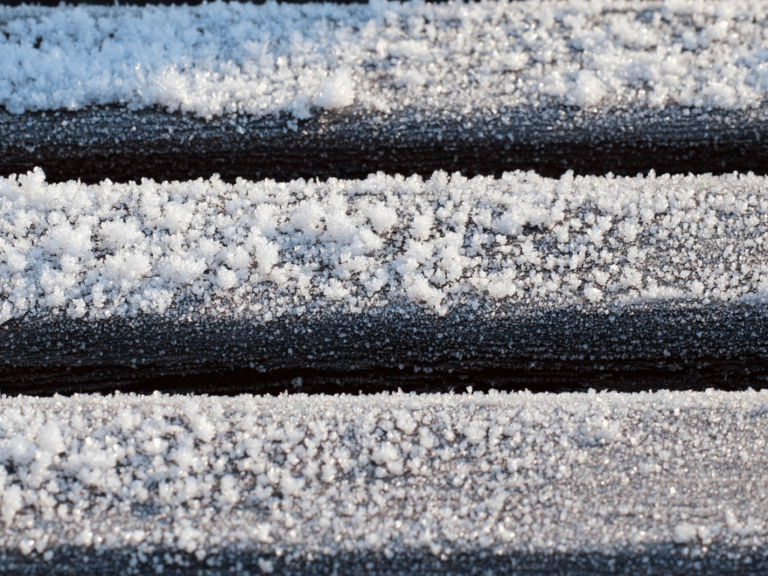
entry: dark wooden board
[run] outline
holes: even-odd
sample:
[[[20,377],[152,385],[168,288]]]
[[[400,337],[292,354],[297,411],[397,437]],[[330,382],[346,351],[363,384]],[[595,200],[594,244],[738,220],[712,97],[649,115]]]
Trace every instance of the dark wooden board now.
[[[647,305],[615,310],[611,314],[566,310],[512,310],[501,316],[464,310],[439,318],[414,309],[385,310],[371,315],[286,318],[265,324],[242,319],[216,320],[197,317],[157,318],[152,316],[94,321],[73,320],[63,315],[48,319],[12,320],[0,328],[0,390],[6,394],[42,394],[114,391],[148,393],[155,391],[214,394],[303,392],[310,393],[368,393],[380,391],[463,392],[465,388],[537,391],[687,389],[691,390],[764,388],[768,382],[768,309],[762,304],[737,304],[703,307]]]
[[[358,111],[316,113],[311,119],[297,121],[288,115],[259,118],[243,116],[213,118],[208,121],[194,116],[151,109],[135,111],[108,107],[69,112],[10,114],[0,110],[0,175],[25,172],[40,165],[50,182],[77,180],[93,183],[108,179],[119,182],[152,178],[159,181],[207,178],[216,172],[226,181],[272,179],[286,181],[298,178],[364,178],[372,172],[430,175],[435,171],[462,172],[465,176],[484,175],[500,176],[504,171],[533,170],[544,176],[558,177],[570,169],[577,174],[635,175],[639,173],[729,173],[735,171],[768,175],[768,109],[732,112],[679,109],[591,113],[573,109],[515,110],[493,115],[443,119],[439,115],[423,116],[417,111],[375,118]]]

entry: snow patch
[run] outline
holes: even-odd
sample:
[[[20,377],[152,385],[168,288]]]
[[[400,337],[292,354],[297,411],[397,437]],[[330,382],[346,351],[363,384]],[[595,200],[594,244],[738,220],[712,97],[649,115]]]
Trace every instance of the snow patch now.
[[[313,109],[341,109],[353,105],[366,114],[416,110],[457,117],[511,108],[573,105],[585,108],[613,108],[678,106],[747,109],[760,106],[768,94],[768,65],[764,54],[768,15],[764,0],[713,0],[708,2],[624,0],[612,3],[559,0],[508,3],[485,0],[477,3],[373,2],[367,5],[207,3],[197,6],[0,6],[4,33],[0,39],[0,105],[12,113],[54,109],[75,110],[94,105],[159,106],[203,116],[244,113],[260,116],[287,112],[299,119],[310,118]]]
[[[323,85],[318,94],[313,100],[314,105],[324,109],[335,109],[349,106],[354,102],[355,94],[353,83],[350,73],[346,70],[342,70],[333,73]]]
[[[74,554],[119,550],[152,567],[194,558],[201,562],[227,549],[255,558],[261,572],[271,573],[276,556],[311,562],[313,557],[343,554],[408,554],[413,552],[471,554],[490,549],[505,555],[551,552],[552,541],[574,554],[587,550],[609,555],[630,548],[675,543],[692,548],[724,544],[733,553],[765,545],[766,502],[757,493],[734,489],[731,476],[707,473],[722,464],[723,453],[738,459],[740,477],[758,481],[768,464],[763,442],[768,392],[683,392],[574,394],[472,393],[460,395],[290,395],[255,397],[144,396],[0,397],[0,548],[35,557],[69,546]],[[584,490],[600,484],[605,490]]]
[[[264,321],[281,316],[333,309],[354,314],[385,305],[413,304],[439,316],[466,305],[502,312],[516,306],[560,307],[571,306],[596,310],[651,300],[681,300],[693,305],[749,299],[762,301],[768,294],[768,270],[764,264],[768,245],[768,179],[750,174],[717,176],[575,177],[570,173],[557,180],[522,172],[508,173],[499,179],[435,173],[429,180],[375,175],[361,181],[224,183],[217,179],[184,183],[99,184],[91,186],[78,183],[48,184],[40,169],[27,174],[0,179],[0,321],[59,312],[83,320],[142,314],[165,314],[184,303],[185,313],[227,318],[234,313]]]

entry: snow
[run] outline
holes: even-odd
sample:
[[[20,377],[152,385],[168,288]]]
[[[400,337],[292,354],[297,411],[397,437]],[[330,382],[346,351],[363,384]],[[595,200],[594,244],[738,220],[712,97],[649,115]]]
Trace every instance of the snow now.
[[[0,323],[16,318],[65,314],[84,320],[150,314],[163,315],[180,308],[207,317],[240,317],[265,321],[283,316],[325,311],[354,314],[387,306],[417,305],[429,314],[443,315],[468,305],[498,315],[518,306],[602,310],[645,302],[683,302],[692,306],[749,300],[763,302],[767,294],[768,179],[750,174],[715,176],[580,177],[544,178],[530,172],[507,173],[499,179],[435,173],[430,179],[375,174],[362,181],[222,182],[215,177],[208,181],[85,185],[74,182],[49,185],[40,169],[28,174],[0,179]]]
[[[333,73],[323,85],[318,94],[313,100],[313,104],[322,109],[344,108],[353,104],[355,97],[355,93],[353,88],[354,84],[349,72],[344,70]]]
[[[451,116],[494,113],[507,108],[570,105],[584,108],[685,107],[755,108],[765,101],[768,88],[768,63],[765,46],[768,6],[765,0],[657,1],[637,0],[543,0],[535,2],[485,2],[474,3],[374,2],[367,5],[287,4],[210,3],[199,6],[116,6],[0,7],[0,105],[13,113],[54,109],[74,110],[93,105],[118,104],[134,109],[153,105],[207,117],[240,112],[258,116],[287,112],[301,120],[323,109],[342,110],[349,107],[366,114],[418,110]]]
[[[269,397],[146,396],[0,397],[0,549],[38,557],[67,546],[101,552],[126,548],[143,563],[156,551],[168,552],[165,562],[173,563],[177,551],[202,559],[230,548],[255,556],[267,573],[275,556],[290,554],[294,559],[371,552],[388,555],[418,550],[441,557],[487,549],[497,555],[554,551],[641,552],[664,543],[687,544],[695,555],[722,544],[732,553],[765,546],[767,508],[761,487],[768,458],[764,441],[768,392],[708,392],[541,394],[496,392],[436,395],[309,396],[298,394]]]

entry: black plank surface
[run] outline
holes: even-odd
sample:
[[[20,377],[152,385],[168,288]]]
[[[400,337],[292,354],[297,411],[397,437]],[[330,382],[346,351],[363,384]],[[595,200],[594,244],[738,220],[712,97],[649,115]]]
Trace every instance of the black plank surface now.
[[[192,554],[168,554],[162,549],[146,557],[146,562],[136,563],[133,550],[109,550],[101,552],[72,549],[55,550],[49,562],[15,553],[0,555],[0,574],[17,575],[78,575],[84,573],[111,575],[132,574],[140,576],[157,574],[157,565],[163,566],[162,574],[174,576],[190,575],[213,576],[236,573],[262,574],[258,560],[271,562],[274,576],[286,574],[301,576],[333,574],[340,576],[356,576],[360,574],[374,574],[382,576],[416,574],[427,576],[451,574],[473,576],[503,574],[590,576],[596,574],[636,575],[641,574],[687,575],[692,573],[704,575],[759,575],[768,570],[768,562],[762,549],[746,550],[733,549],[727,546],[695,547],[693,559],[689,546],[660,543],[656,546],[618,552],[614,555],[585,551],[520,554],[512,556],[494,554],[492,550],[481,550],[474,554],[456,554],[443,559],[427,553],[415,552],[390,558],[382,554],[345,554],[315,558],[311,561],[288,559],[284,556],[263,556],[235,550],[224,550],[200,562]]]
[[[6,394],[41,394],[114,391],[148,393],[155,390],[217,394],[302,392],[309,393],[370,393],[382,390],[428,392],[462,391],[469,385],[475,389],[563,391],[595,389],[625,391],[716,388],[730,390],[765,387],[768,382],[768,311],[764,305],[735,304],[701,307],[641,305],[599,314],[570,310],[512,310],[502,318],[465,310],[440,318],[405,309],[350,316],[301,317],[267,323],[182,316],[157,320],[151,316],[97,321],[71,320],[66,315],[43,320],[11,320],[0,329],[0,389]]]
[[[558,177],[570,169],[576,174],[635,175],[639,173],[728,173],[736,171],[768,175],[768,109],[729,111],[672,108],[667,110],[617,111],[596,114],[575,109],[513,110],[492,115],[443,120],[436,114],[429,118],[416,111],[390,116],[373,116],[360,112],[322,112],[305,121],[286,116],[258,118],[244,116],[222,117],[207,121],[194,116],[149,109],[137,111],[105,107],[72,112],[25,113],[17,116],[0,111],[0,175],[23,173],[37,166],[43,167],[49,182],[78,179],[89,184],[107,179],[120,182],[149,178],[180,181],[219,174],[224,181],[266,179],[286,181],[298,178],[363,178],[372,172],[430,175],[436,170],[459,171],[470,177],[478,174],[499,176],[507,170],[534,170],[544,176]]]

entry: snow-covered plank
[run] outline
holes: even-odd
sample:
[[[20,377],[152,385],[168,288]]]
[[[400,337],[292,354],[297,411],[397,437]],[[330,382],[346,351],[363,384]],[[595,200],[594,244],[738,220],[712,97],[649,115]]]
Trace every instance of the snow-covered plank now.
[[[54,373],[60,387],[69,379],[113,386],[109,370],[123,371],[128,381],[171,374],[191,374],[222,370],[250,370],[251,385],[306,376],[403,371],[519,370],[524,367],[556,371],[557,362],[569,363],[595,378],[594,372],[662,366],[671,373],[685,367],[707,372],[709,362],[719,367],[698,383],[725,382],[733,369],[760,380],[765,357],[768,215],[767,178],[755,175],[543,178],[533,173],[511,172],[498,179],[435,173],[429,180],[373,175],[364,180],[223,183],[219,180],[136,184],[49,184],[40,170],[0,181],[0,356],[4,385],[43,382]],[[88,370],[104,371],[89,381]]]
[[[227,178],[363,177],[374,171],[429,176],[435,169],[499,176],[504,170],[531,169],[557,177],[571,167],[576,173],[695,172],[768,171],[765,99],[768,88],[768,63],[765,50],[766,2],[582,2],[550,1],[440,4],[376,2],[358,6],[217,3],[195,7],[0,7],[0,110],[0,175],[43,166],[54,181],[69,180],[189,179],[218,173]]]
[[[766,422],[767,392],[729,392],[641,394],[508,394],[234,397],[149,396],[0,398],[0,572],[54,574],[87,571],[131,574],[175,573],[339,573],[511,573],[688,573],[694,564],[705,573],[760,573],[766,571]]]
[[[75,110],[92,105],[160,106],[208,117],[235,111],[258,116],[288,111],[298,119],[309,117],[312,109],[360,108],[374,114],[412,109],[450,115],[562,104],[580,107],[708,107],[743,110],[761,105],[768,90],[768,57],[765,46],[768,6],[765,0],[695,2],[691,0],[646,1],[642,0],[600,1],[547,0],[538,2],[422,3],[373,2],[363,5],[209,3],[199,6],[118,6],[0,7],[1,36],[0,103],[13,113],[55,109]]]

